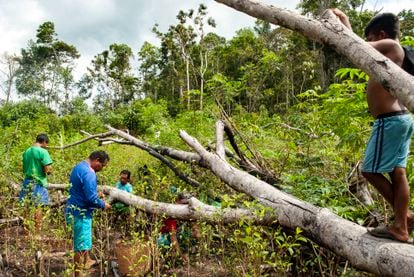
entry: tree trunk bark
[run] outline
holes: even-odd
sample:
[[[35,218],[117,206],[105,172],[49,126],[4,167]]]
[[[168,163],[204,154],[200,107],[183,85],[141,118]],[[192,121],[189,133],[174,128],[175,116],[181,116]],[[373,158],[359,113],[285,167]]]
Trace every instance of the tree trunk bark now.
[[[113,199],[138,208],[148,213],[155,214],[166,215],[166,216],[184,220],[199,220],[214,223],[222,222],[226,224],[239,222],[241,219],[250,220],[257,224],[261,224],[266,225],[275,222],[276,217],[272,214],[267,213],[263,218],[260,216],[253,210],[238,208],[225,208],[223,209],[205,204],[194,197],[189,196],[187,200],[187,204],[172,204],[154,201],[137,196],[110,186],[104,186],[98,188]]]
[[[356,267],[383,276],[414,276],[414,246],[407,243],[401,243],[390,240],[377,238],[368,234],[365,228],[357,224],[341,218],[325,208],[321,208],[299,200],[281,191],[243,171],[233,167],[216,154],[208,152],[199,142],[184,131],[180,131],[180,137],[202,157],[215,175],[235,190],[246,193],[265,205],[274,209],[278,222],[283,226],[293,229],[297,227],[303,229],[310,238],[348,260]]]
[[[187,196],[187,204],[172,204],[150,200],[118,189],[110,186],[98,186],[98,190],[103,192],[108,195],[113,200],[117,200],[129,205],[136,207],[141,210],[151,214],[157,214],[183,220],[199,220],[214,223],[220,222],[225,224],[238,222],[242,219],[246,220],[250,220],[257,224],[267,225],[275,222],[276,218],[274,214],[268,212],[262,217],[254,209],[232,208],[225,208],[223,209],[205,204],[196,198],[191,196]],[[64,190],[69,188],[69,184],[49,184],[48,189],[55,189]]]
[[[254,0],[214,0],[228,6],[262,20],[285,27],[298,32],[311,39],[330,46],[337,52],[345,56],[358,67],[364,71],[372,78],[379,81],[384,88],[390,91],[390,93],[401,101],[410,111],[414,112],[414,94],[412,93],[414,86],[414,77],[412,76],[372,47],[362,39],[339,22],[330,10],[325,11],[319,20],[311,19],[290,11],[265,4],[260,1]]]

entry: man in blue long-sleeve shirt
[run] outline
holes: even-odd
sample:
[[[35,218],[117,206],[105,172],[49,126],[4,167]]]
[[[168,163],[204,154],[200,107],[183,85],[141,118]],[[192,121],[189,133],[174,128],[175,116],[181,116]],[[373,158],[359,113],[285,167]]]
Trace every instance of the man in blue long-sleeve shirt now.
[[[70,176],[71,187],[69,192],[70,196],[65,208],[66,217],[68,224],[73,229],[73,243],[75,254],[74,258],[75,268],[75,276],[82,276],[82,269],[90,267],[94,262],[90,257],[89,253],[92,248],[92,216],[94,209],[98,208],[105,209],[111,208],[111,205],[100,199],[97,192],[97,180],[96,173],[102,170],[109,160],[108,154],[104,151],[96,151],[91,153],[88,159],[77,164],[73,169]]]

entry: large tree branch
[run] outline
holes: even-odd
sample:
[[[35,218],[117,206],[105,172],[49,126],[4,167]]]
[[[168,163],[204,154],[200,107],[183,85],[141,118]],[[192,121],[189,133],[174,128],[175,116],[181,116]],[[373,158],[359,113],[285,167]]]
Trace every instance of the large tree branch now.
[[[384,88],[390,91],[392,95],[399,99],[410,111],[414,112],[414,97],[413,93],[414,83],[414,77],[403,70],[389,59],[376,50],[362,39],[339,22],[329,9],[322,16],[320,20],[310,19],[293,12],[275,7],[256,0],[214,0],[245,13],[268,22],[282,26],[300,33],[311,39],[331,46],[334,50],[350,59],[355,65],[363,70],[372,78],[379,81]]]
[[[5,219],[0,219],[0,226],[2,225],[6,225],[8,226],[13,225],[17,225],[24,221],[23,220],[21,217],[15,217],[11,218]]]
[[[72,143],[62,146],[52,146],[48,148],[53,149],[64,149],[78,145],[87,141],[93,139],[97,140],[100,144],[111,142],[130,145],[135,146],[147,152],[152,156],[156,158],[162,162],[176,174],[180,179],[189,184],[195,187],[200,187],[201,185],[198,181],[192,178],[185,174],[181,171],[169,160],[161,154],[159,152],[157,148],[132,136],[128,133],[111,127],[112,126],[106,125],[109,131],[105,133],[96,134],[92,135],[84,131],[81,132],[89,136],[76,142]],[[201,164],[201,160],[198,155],[192,155],[187,152],[174,150],[166,147],[162,149],[164,153],[171,154],[177,160],[180,154],[183,162],[183,159],[188,159],[189,162],[193,162],[198,160]],[[124,139],[125,140],[116,139],[110,137],[116,135]]]
[[[224,160],[225,160],[225,155],[224,136],[224,125],[222,121],[217,121],[216,124],[216,152],[219,157]]]
[[[251,210],[238,208],[225,208],[223,209],[209,205],[203,203],[194,197],[190,197],[188,200],[188,204],[171,204],[149,200],[126,192],[110,186],[99,187],[100,190],[107,194],[113,199],[138,208],[148,213],[155,214],[161,214],[178,219],[187,220],[198,220],[210,222],[234,223],[239,221],[242,219],[250,220],[257,224],[269,224],[275,222],[275,216],[267,213],[263,218],[257,215],[258,214],[255,210]]]
[[[172,204],[150,200],[118,189],[110,186],[98,186],[98,190],[108,195],[112,200],[116,200],[135,207],[150,214],[159,214],[178,219],[187,220],[198,220],[210,222],[234,223],[243,219],[253,221],[254,223],[266,225],[269,224],[274,223],[276,218],[273,213],[266,212],[263,217],[259,216],[256,210],[251,209],[233,208],[220,208],[205,204],[194,197],[190,196],[187,198],[188,204]],[[69,188],[69,184],[49,184],[48,188],[53,189],[64,190]]]
[[[146,151],[152,156],[158,159],[168,166],[178,177],[187,183],[195,187],[200,187],[201,185],[199,182],[193,179],[187,175],[181,172],[175,165],[162,155],[159,153],[152,147],[148,144],[138,139],[127,133],[114,128],[108,125],[105,126],[114,134],[125,139],[130,142],[135,146],[141,149]]]
[[[185,131],[180,131],[181,138],[201,156],[203,157],[214,174],[235,190],[246,193],[265,205],[273,208],[279,223],[283,226],[293,229],[298,227],[304,230],[309,237],[341,256],[349,260],[355,267],[369,271],[382,276],[411,276],[414,271],[414,246],[389,240],[376,238],[368,234],[365,228],[352,222],[342,219],[327,209],[318,207],[302,201],[281,191],[245,172],[233,167],[215,154],[209,152],[194,138],[188,135]]]
[[[63,146],[49,146],[48,149],[56,149],[60,150],[75,146],[83,143],[92,139],[100,139],[105,138],[109,136],[114,135],[114,133],[110,131],[110,132],[103,133],[99,134],[91,135],[89,133],[89,136],[82,139],[73,143],[68,144]]]
[[[112,143],[135,146],[145,151],[165,164],[181,179],[196,188],[202,185],[197,181],[180,171],[177,166],[165,157],[168,157],[178,161],[196,164],[201,167],[206,168],[206,165],[203,159],[197,153],[175,149],[170,147],[155,145],[150,144],[135,137],[124,131],[116,129],[108,125],[106,125],[109,131],[105,133],[95,134],[91,134],[85,131],[80,131],[84,134],[88,136],[87,137],[75,142],[61,146],[51,146],[50,149],[64,149],[75,146],[90,140],[93,139],[98,141],[100,145]],[[233,147],[241,158],[235,160],[241,167],[250,172],[259,176],[264,180],[276,183],[277,179],[273,177],[273,175],[265,170],[255,165],[247,159],[244,156],[239,150],[234,138],[234,135],[228,126],[224,126],[226,132]],[[219,152],[225,152],[226,155],[232,155],[224,146],[224,142],[223,133],[218,136],[219,142],[216,146]],[[117,136],[121,139],[114,138],[110,136]],[[226,157],[222,154],[224,159]]]

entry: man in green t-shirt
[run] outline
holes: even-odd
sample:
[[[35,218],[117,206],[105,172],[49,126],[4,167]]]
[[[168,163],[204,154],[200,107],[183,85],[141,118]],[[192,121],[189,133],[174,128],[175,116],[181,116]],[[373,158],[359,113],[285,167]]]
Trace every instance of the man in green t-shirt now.
[[[23,171],[25,176],[19,196],[19,201],[22,202],[26,199],[30,200],[35,204],[40,206],[49,204],[49,197],[47,187],[48,186],[47,177],[52,171],[52,160],[48,152],[45,148],[48,146],[49,140],[48,136],[45,134],[39,134],[36,138],[36,142],[24,152],[22,156],[23,164]],[[42,211],[39,207],[36,212],[35,218],[36,228],[40,229],[42,218]]]

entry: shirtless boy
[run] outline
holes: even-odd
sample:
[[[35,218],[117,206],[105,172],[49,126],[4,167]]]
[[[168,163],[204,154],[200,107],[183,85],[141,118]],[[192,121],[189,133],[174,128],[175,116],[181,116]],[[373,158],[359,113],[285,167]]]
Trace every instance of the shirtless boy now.
[[[387,227],[378,227],[370,231],[371,235],[405,242],[410,238],[409,234],[414,224],[414,214],[408,209],[410,190],[406,174],[406,166],[410,142],[413,131],[413,121],[411,115],[398,99],[393,96],[374,79],[369,79],[366,94],[369,110],[375,120],[365,153],[362,171],[364,176],[381,194],[392,206],[395,217],[394,223]],[[376,16],[369,22],[365,29],[365,35],[368,43],[392,61],[401,67],[404,59],[404,51],[399,43],[400,30],[398,17],[390,13],[384,13]],[[346,27],[352,30],[348,17],[340,9],[332,9],[333,12]],[[383,174],[389,174],[389,180]]]

